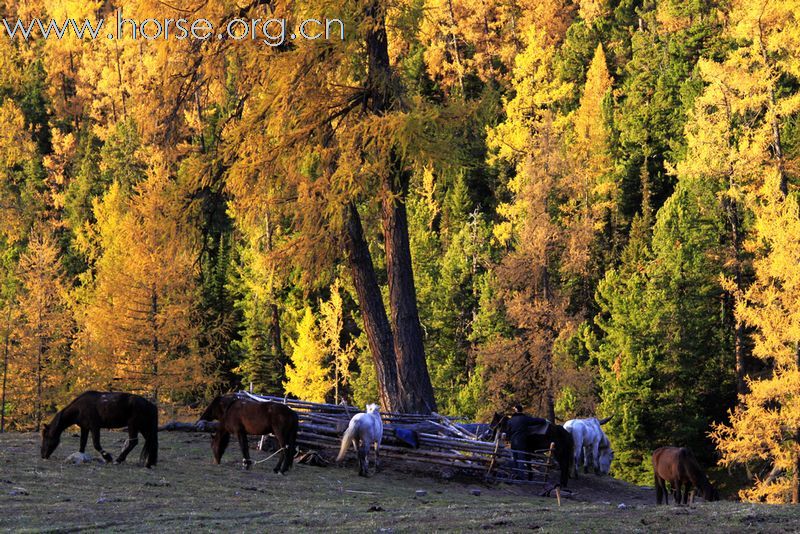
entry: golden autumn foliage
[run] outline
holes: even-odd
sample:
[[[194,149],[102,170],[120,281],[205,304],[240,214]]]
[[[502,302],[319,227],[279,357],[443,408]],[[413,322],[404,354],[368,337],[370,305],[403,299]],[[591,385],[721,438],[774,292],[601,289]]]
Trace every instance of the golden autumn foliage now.
[[[765,369],[760,376],[747,379],[748,391],[740,395],[740,403],[732,412],[730,425],[716,425],[713,435],[723,456],[723,464],[759,464],[767,467],[756,477],[754,486],[741,492],[743,500],[800,503],[800,405],[797,394],[800,389],[800,285],[797,266],[800,261],[800,218],[796,193],[790,185],[788,177],[796,171],[796,159],[787,154],[781,136],[781,122],[800,112],[800,99],[797,94],[781,92],[778,88],[782,76],[798,76],[800,64],[800,27],[795,16],[800,3],[767,1],[757,3],[738,1],[732,4],[730,36],[739,40],[740,46],[731,52],[723,62],[701,61],[702,72],[709,85],[697,105],[695,116],[697,125],[692,134],[702,149],[687,169],[700,174],[706,168],[729,184],[724,193],[727,203],[743,203],[752,212],[754,219],[750,239],[745,243],[746,251],[753,255],[754,282],[746,288],[735,280],[726,280],[726,286],[737,298],[736,319],[754,329],[753,355],[763,362]]]
[[[325,346],[321,338],[317,321],[310,307],[307,307],[298,326],[297,339],[291,342],[292,351],[291,364],[286,366],[286,373],[287,379],[284,383],[286,393],[295,397],[315,402],[325,402],[327,395],[334,386],[334,381],[330,377],[329,369],[324,362],[327,354]]]
[[[129,194],[116,182],[95,206],[96,225],[91,229],[92,244],[88,254],[96,260],[96,272],[79,298],[78,321],[82,329],[76,347],[79,357],[76,381],[81,388],[126,388],[169,399],[213,382],[213,376],[208,375],[208,357],[198,345],[198,321],[194,304],[197,298],[196,265],[191,247],[191,231],[181,215],[182,203],[168,170],[156,155],[152,159],[146,181]]]
[[[24,179],[17,171],[34,156],[34,147],[21,110],[11,99],[4,99],[0,105],[0,208],[0,227],[5,238],[14,241],[18,240],[24,232],[25,216],[21,213],[18,198],[19,185]]]
[[[342,339],[343,321],[343,301],[341,293],[341,281],[337,278],[330,287],[331,295],[329,300],[320,302],[320,310],[321,318],[319,327],[321,339],[324,344],[326,353],[330,355],[334,377],[334,403],[340,402],[340,391],[347,383],[350,377],[349,367],[356,354],[355,344],[351,339],[343,343]]]
[[[598,235],[613,219],[618,189],[610,173],[613,169],[610,152],[609,130],[604,112],[604,101],[610,97],[612,82],[607,66],[603,46],[598,44],[587,74],[587,78],[578,108],[573,119],[573,136],[568,150],[572,156],[569,160],[570,164],[563,185],[569,199],[561,209],[568,232],[564,267],[568,272],[587,277],[591,267],[592,245]]]
[[[68,349],[73,325],[70,311],[67,306],[67,289],[56,243],[48,228],[39,227],[32,233],[27,250],[20,259],[19,274],[21,289],[16,310],[18,330],[15,337],[19,340],[9,364],[13,372],[9,387],[9,400],[14,406],[18,428],[29,428],[31,424],[38,431],[45,414],[57,403],[63,402],[67,394],[66,385],[63,379],[68,369]]]
[[[736,313],[748,324],[756,329],[754,354],[769,364],[769,377],[748,380],[750,391],[740,399],[741,403],[733,410],[730,425],[716,425],[713,435],[723,455],[722,464],[753,464],[766,466],[757,477],[753,487],[742,491],[740,495],[745,500],[771,503],[798,502],[798,479],[800,475],[800,359],[800,271],[797,267],[800,260],[800,211],[795,194],[785,198],[778,188],[778,177],[774,172],[761,191],[763,196],[757,213],[756,238],[765,253],[755,261],[756,280],[741,297]]]

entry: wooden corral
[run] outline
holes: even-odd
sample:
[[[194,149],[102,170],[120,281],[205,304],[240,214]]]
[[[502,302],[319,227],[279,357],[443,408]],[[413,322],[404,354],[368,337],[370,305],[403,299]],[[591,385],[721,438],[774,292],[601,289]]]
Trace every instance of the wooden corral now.
[[[533,454],[518,452],[519,457],[528,459],[514,461],[510,450],[499,440],[491,441],[483,440],[460,423],[464,418],[435,415],[389,413],[381,414],[384,425],[383,441],[380,449],[382,457],[449,468],[455,472],[484,480],[518,484],[554,485],[558,480],[557,472],[550,475],[556,464],[551,450],[538,451]],[[338,450],[342,435],[351,417],[362,410],[353,406],[320,403],[240,392],[240,396],[254,401],[284,403],[297,412],[300,422],[298,446],[303,449],[315,451]],[[190,430],[213,431],[217,425],[203,422],[193,425],[171,423],[163,426],[161,430]],[[405,439],[398,438],[398,431],[404,435]],[[416,442],[416,447],[408,442]]]
[[[448,468],[457,473],[489,481],[517,484],[533,484],[552,487],[558,482],[558,473],[551,473],[557,465],[553,455],[553,447],[532,454],[508,449],[500,439],[489,441],[480,438],[460,423],[464,418],[439,415],[389,413],[380,414],[383,421],[383,439],[380,450],[381,457]],[[285,404],[297,412],[300,422],[297,445],[306,451],[338,451],[342,436],[351,417],[362,410],[345,404],[327,404],[242,392],[237,393],[243,398],[258,402],[275,402]],[[188,431],[211,432],[216,430],[217,422],[199,421],[195,423],[168,423],[160,427],[162,431]],[[398,431],[405,434],[405,440],[398,436]],[[513,460],[515,452],[517,457],[526,459]],[[409,441],[417,443],[414,447]]]

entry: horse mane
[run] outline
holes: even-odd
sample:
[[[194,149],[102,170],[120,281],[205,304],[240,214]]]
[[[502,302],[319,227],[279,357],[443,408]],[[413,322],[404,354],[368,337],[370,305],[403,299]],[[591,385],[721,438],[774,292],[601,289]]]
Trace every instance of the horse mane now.
[[[48,425],[48,430],[57,431],[59,426],[61,422],[63,409],[55,414],[52,419]]]
[[[200,416],[198,420],[212,421],[215,417],[214,412],[221,402],[222,396],[218,394],[211,402]]]

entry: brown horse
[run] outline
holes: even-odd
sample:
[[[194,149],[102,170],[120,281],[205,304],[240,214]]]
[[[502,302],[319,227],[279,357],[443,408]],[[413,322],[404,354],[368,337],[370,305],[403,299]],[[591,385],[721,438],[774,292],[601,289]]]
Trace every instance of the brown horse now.
[[[60,437],[64,430],[74,424],[81,428],[80,443],[80,452],[84,454],[89,433],[91,432],[94,447],[101,455],[106,462],[111,462],[114,458],[101,447],[99,436],[100,429],[120,428],[127,426],[129,438],[124,448],[116,459],[116,463],[123,463],[127,456],[138,443],[138,434],[141,433],[145,440],[141,454],[141,459],[148,468],[157,463],[158,443],[158,411],[155,405],[142,397],[128,393],[87,391],[80,395],[55,415],[50,424],[45,424],[42,433],[41,455],[43,459],[48,459],[60,443]]]
[[[249,469],[252,464],[249,454],[248,434],[257,435],[275,434],[282,454],[273,472],[285,474],[292,465],[295,453],[299,421],[297,414],[288,406],[272,402],[262,402],[233,394],[215,397],[199,419],[208,421],[219,420],[219,427],[212,437],[212,449],[215,463],[219,464],[232,435],[236,436],[242,450],[244,468]]]
[[[675,504],[687,504],[689,492],[692,487],[696,487],[706,501],[719,501],[719,495],[716,489],[711,485],[691,451],[687,448],[669,447],[661,447],[653,452],[652,460],[657,497],[657,504],[662,504],[662,497],[668,505],[668,495],[666,489],[666,482],[669,481],[674,494]]]

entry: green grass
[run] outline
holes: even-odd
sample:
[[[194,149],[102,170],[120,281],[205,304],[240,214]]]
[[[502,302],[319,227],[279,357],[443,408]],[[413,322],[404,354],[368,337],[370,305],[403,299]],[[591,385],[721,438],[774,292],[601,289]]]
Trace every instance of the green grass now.
[[[247,472],[239,468],[240,455],[234,443],[220,466],[212,465],[208,435],[162,432],[158,467],[148,470],[136,465],[139,447],[130,456],[131,463],[120,466],[100,464],[68,465],[62,460],[77,449],[77,436],[68,431],[51,460],[40,460],[37,434],[0,434],[0,529],[19,531],[70,531],[91,530],[114,531],[231,531],[420,532],[492,530],[500,531],[591,532],[794,532],[800,530],[800,512],[796,507],[753,505],[730,502],[704,503],[686,507],[654,506],[651,490],[592,475],[571,483],[578,491],[559,508],[554,498],[537,497],[535,490],[442,480],[412,472],[397,462],[369,479],[358,477],[354,466],[324,468],[296,465],[286,477],[272,473],[273,458]],[[122,433],[103,432],[103,445],[109,450],[118,449],[125,437]],[[470,488],[481,488],[481,496],[470,495]],[[427,489],[427,496],[416,497],[416,489]],[[254,451],[255,460],[267,456]]]

